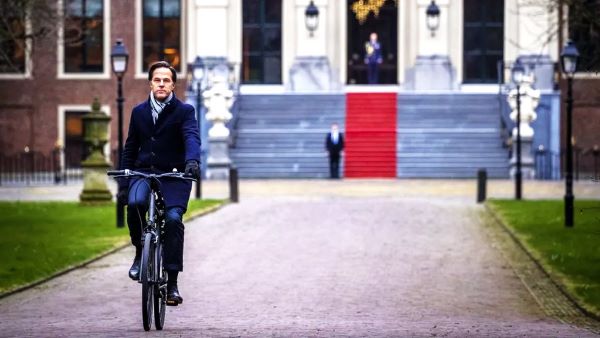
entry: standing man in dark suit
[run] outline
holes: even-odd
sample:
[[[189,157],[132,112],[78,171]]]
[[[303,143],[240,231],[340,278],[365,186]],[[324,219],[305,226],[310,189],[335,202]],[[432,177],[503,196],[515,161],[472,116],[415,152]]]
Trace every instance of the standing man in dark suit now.
[[[194,107],[178,100],[174,93],[177,76],[175,69],[167,62],[161,61],[151,65],[148,72],[148,78],[151,91],[147,100],[136,106],[132,111],[127,139],[124,147],[120,169],[128,169],[151,173],[171,172],[173,168],[199,178],[200,138]],[[165,178],[161,180],[161,189],[166,207],[165,224],[164,265],[168,275],[167,294],[167,305],[175,306],[183,302],[177,286],[178,273],[183,269],[184,226],[182,222],[182,216],[186,211],[192,184],[188,181]],[[120,182],[121,185],[126,185],[118,197],[128,205],[127,219],[132,243],[136,249],[134,261],[129,271],[129,277],[137,281],[140,271],[140,262],[142,247],[141,238],[148,206],[150,188],[144,179],[132,179],[128,182]]]
[[[329,154],[330,178],[339,178],[339,164],[342,152],[344,148],[344,136],[339,130],[337,123],[333,123],[331,126],[331,131],[327,135],[325,144],[326,148]]]
[[[379,66],[382,62],[381,46],[378,40],[377,33],[374,32],[370,34],[369,42],[368,40],[365,44],[365,63],[368,67],[367,71],[368,75],[368,84],[377,84],[379,81]]]

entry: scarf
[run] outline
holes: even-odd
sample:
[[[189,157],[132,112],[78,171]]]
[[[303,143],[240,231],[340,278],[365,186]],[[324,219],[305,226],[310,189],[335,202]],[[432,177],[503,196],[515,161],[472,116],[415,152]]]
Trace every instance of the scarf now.
[[[150,94],[150,101],[153,119],[155,125],[159,115],[162,112],[166,106],[171,100],[173,97],[173,93],[171,92],[170,94],[164,102],[158,101],[154,96],[152,92]]]

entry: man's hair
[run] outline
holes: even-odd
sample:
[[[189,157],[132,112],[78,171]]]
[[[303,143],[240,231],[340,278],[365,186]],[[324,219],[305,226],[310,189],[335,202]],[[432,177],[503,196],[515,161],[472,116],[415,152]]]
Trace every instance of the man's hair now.
[[[159,62],[152,63],[149,68],[148,73],[148,80],[152,82],[153,73],[156,69],[161,68],[167,68],[171,71],[172,75],[172,79],[174,83],[177,81],[177,75],[176,71],[168,62],[164,61],[157,61]]]

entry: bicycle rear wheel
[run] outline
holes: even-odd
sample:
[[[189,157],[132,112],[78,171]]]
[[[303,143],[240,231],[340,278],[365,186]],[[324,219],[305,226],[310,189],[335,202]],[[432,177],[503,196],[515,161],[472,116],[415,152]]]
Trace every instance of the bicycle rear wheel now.
[[[159,242],[156,246],[155,255],[156,280],[157,282],[154,286],[154,297],[153,301],[154,305],[154,309],[155,325],[157,330],[162,330],[164,326],[165,315],[166,301],[166,283],[167,279],[162,263],[162,246]]]
[[[153,242],[153,237],[151,233],[146,233],[144,239],[144,244],[141,262],[142,299],[142,314],[144,330],[149,331],[152,323],[153,299],[153,293],[154,265],[155,261],[154,260],[155,245]]]

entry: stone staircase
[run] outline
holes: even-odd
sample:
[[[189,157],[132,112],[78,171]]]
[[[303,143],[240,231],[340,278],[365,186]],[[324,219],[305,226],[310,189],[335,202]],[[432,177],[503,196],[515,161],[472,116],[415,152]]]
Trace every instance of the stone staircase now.
[[[508,151],[502,147],[497,98],[495,94],[402,94],[397,95],[396,157],[397,161],[396,175],[401,178],[475,178],[478,168],[487,168],[489,178],[508,178]],[[243,95],[239,97],[239,119],[237,123],[237,136],[235,144],[230,150],[232,159],[237,167],[241,178],[325,178],[329,176],[327,154],[324,148],[325,136],[332,122],[337,122],[345,132],[346,94],[262,94],[258,95]]]
[[[238,168],[239,176],[243,178],[324,178],[329,176],[328,160],[324,145],[326,135],[332,122],[337,122],[344,131],[345,98],[343,94],[328,95],[324,94],[280,94],[278,95],[242,95],[239,99],[239,119],[237,123],[237,137],[234,147],[230,149],[233,162]]]
[[[397,172],[399,178],[475,178],[478,168],[487,168],[488,177],[499,178],[508,178],[508,152],[502,146],[500,135],[499,105],[496,94],[467,94],[454,93],[433,95],[419,94],[402,94],[398,95],[397,148],[397,157],[398,161]]]

